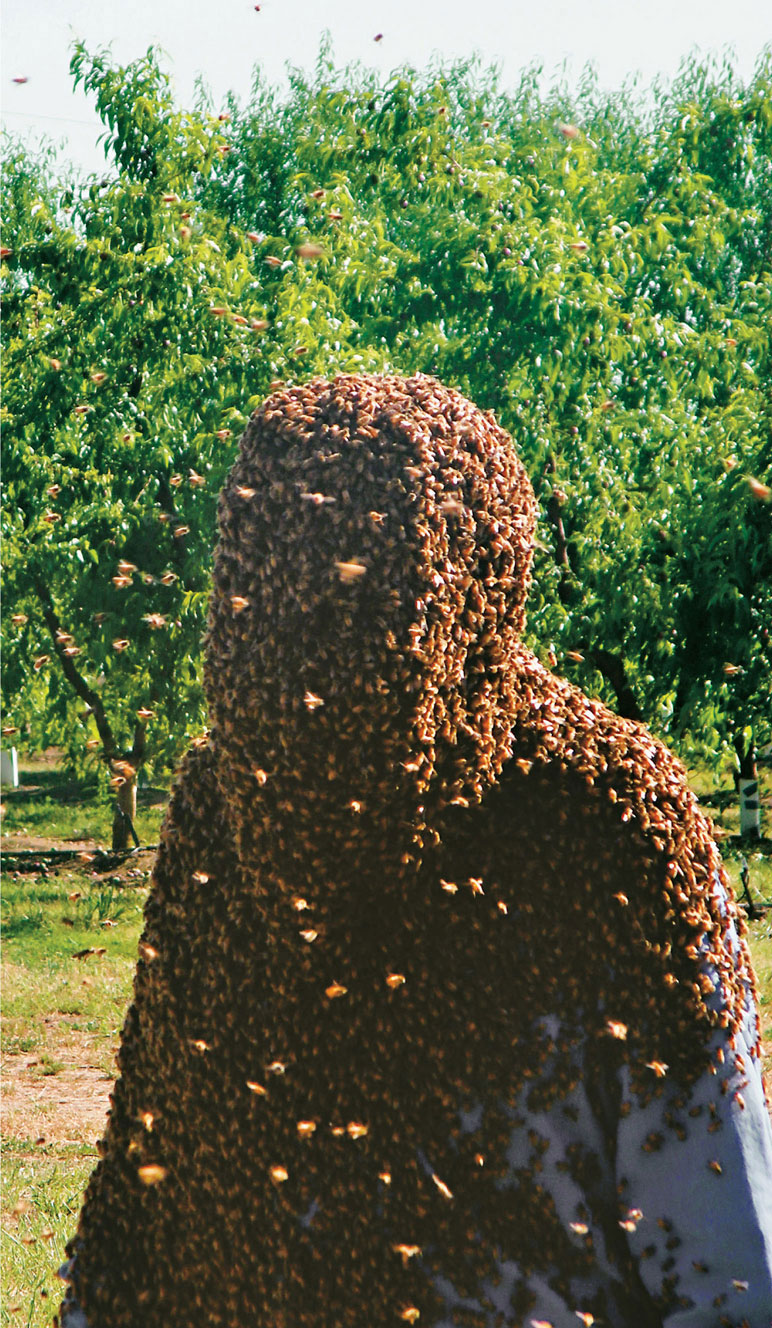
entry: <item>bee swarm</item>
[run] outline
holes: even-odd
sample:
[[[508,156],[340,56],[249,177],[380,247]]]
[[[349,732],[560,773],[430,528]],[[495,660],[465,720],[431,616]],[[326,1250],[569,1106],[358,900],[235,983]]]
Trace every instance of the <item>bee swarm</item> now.
[[[518,1262],[523,1279],[512,1291],[512,1322],[528,1322],[527,1276],[537,1272],[562,1294],[596,1267],[586,1216],[566,1225],[542,1181],[544,1145],[534,1128],[530,1166],[514,1175],[506,1154],[514,1121],[505,1104],[525,1100],[534,1114],[561,1104],[577,1083],[578,1048],[597,1074],[613,1075],[626,1064],[639,1102],[670,1094],[675,1130],[707,1130],[681,1110],[719,1032],[729,1043],[738,1026],[749,979],[746,949],[735,956],[716,894],[717,853],[678,762],[640,725],[619,718],[546,670],[521,644],[535,517],[532,489],[510,439],[493,418],[430,378],[347,376],[278,390],[252,417],[223,493],[206,652],[211,733],[182,764],[163,831],[105,1141],[72,1242],[72,1288],[93,1328],[235,1328],[242,1324],[312,1328],[434,1323],[448,1313],[437,1280],[450,1277],[460,1296],[479,1297],[484,1310],[457,1309],[456,1322],[487,1326],[485,1279],[496,1276],[497,1257]],[[562,1164],[580,1184],[591,1186],[593,1154],[568,1150]],[[707,956],[723,979],[729,1005],[717,1010],[703,967]],[[480,1102],[485,1108],[479,1129],[464,1132],[459,1114]],[[623,1261],[615,1272],[635,1302],[637,1272]],[[548,1015],[560,1020],[557,1040],[544,1031]],[[678,1294],[663,1274],[663,1306]]]

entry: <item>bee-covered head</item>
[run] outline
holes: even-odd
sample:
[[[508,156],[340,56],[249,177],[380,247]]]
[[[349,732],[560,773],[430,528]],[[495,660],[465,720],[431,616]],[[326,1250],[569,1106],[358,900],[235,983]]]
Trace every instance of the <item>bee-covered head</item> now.
[[[491,417],[433,379],[350,375],[283,390],[270,397],[251,419],[220,500],[220,525],[207,644],[206,684],[223,771],[248,818],[249,789],[280,823],[282,808],[335,820],[340,807],[362,827],[399,807],[408,820],[458,797],[476,798],[498,773],[509,751],[512,657],[524,620],[535,508],[531,488],[508,436]]]

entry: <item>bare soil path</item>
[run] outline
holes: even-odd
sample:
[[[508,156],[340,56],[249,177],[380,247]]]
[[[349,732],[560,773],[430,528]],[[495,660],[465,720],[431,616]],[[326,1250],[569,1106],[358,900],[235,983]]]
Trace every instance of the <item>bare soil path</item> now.
[[[103,1070],[85,1063],[68,1048],[69,1063],[55,1074],[43,1075],[36,1073],[37,1063],[25,1055],[9,1055],[2,1060],[2,1106],[0,1113],[3,1135],[6,1139],[29,1140],[40,1145],[94,1145],[104,1132],[112,1080]]]

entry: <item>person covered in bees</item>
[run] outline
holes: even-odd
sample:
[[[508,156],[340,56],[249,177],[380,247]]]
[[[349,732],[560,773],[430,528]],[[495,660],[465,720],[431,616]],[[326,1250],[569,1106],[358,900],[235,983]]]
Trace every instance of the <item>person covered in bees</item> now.
[[[532,490],[510,439],[491,416],[429,377],[347,376],[279,390],[252,417],[222,495],[205,663],[212,728],[183,761],[165,820],[105,1139],[62,1274],[69,1284],[61,1318],[66,1328],[242,1328],[242,1324],[311,1328],[604,1326],[608,1328],[768,1328],[772,1306],[772,1140],[760,1073],[759,1027],[744,928],[709,831],[677,761],[642,725],[620,718],[544,668],[521,642],[536,512]]]

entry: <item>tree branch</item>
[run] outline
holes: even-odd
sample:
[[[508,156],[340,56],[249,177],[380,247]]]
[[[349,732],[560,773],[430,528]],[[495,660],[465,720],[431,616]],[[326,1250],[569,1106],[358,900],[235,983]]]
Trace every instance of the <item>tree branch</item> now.
[[[108,763],[119,756],[115,739],[100,696],[91,688],[77,668],[72,656],[65,654],[65,646],[57,637],[63,630],[47,587],[36,577],[34,583],[36,592],[40,601],[44,619],[51,635],[54,649],[61,665],[65,677],[77,695],[83,700],[93,713],[98,733],[102,742],[105,757]]]

